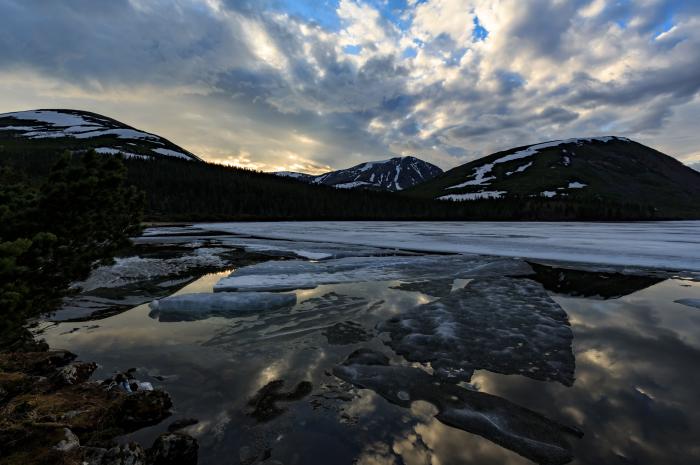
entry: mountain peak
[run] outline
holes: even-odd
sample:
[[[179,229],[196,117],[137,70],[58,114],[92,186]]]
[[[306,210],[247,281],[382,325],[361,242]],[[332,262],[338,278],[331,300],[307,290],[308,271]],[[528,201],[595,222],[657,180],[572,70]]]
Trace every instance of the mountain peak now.
[[[306,175],[302,173],[279,172],[275,174],[318,184],[323,184],[345,189],[360,188],[378,190],[399,191],[411,187],[434,177],[444,172],[436,166],[412,156],[399,156],[384,160],[366,162],[355,165],[349,168],[333,171],[317,176]]]

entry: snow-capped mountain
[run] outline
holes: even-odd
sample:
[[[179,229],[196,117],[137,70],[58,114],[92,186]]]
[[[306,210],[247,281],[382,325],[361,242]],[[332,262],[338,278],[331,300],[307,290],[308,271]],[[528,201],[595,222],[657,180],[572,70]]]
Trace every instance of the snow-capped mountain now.
[[[288,171],[281,171],[273,173],[281,177],[285,177],[295,179],[302,181],[312,182],[316,176],[304,173]]]
[[[362,188],[378,190],[397,191],[409,188],[441,174],[443,172],[439,167],[414,157],[408,156],[406,157],[396,157],[386,160],[363,163],[349,168],[330,172],[316,176],[301,173],[289,172],[276,172],[277,175],[293,178],[317,184],[323,184],[345,189]]]
[[[159,136],[139,130],[107,117],[86,111],[59,109],[44,109],[0,114],[0,141],[9,142],[20,140],[26,144],[74,151],[92,149],[104,154],[122,153],[127,157],[173,157],[183,159],[201,161],[198,157],[186,150]]]
[[[437,177],[410,190],[410,194],[444,200],[467,201],[483,199],[544,198],[564,201],[569,198],[609,199],[622,203],[639,203],[649,205],[690,205],[700,199],[700,174],[673,158],[646,146],[622,137],[606,136],[551,141],[502,151],[454,168]]]

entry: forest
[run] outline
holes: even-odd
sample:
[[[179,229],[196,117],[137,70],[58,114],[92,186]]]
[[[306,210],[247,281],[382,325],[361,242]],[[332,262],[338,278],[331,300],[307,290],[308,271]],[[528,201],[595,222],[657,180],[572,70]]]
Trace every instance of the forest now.
[[[210,163],[164,158],[130,158],[122,160],[126,168],[126,183],[145,193],[144,219],[148,221],[236,221],[311,220],[592,220],[628,220],[673,219],[659,217],[653,206],[630,203],[617,203],[605,198],[580,196],[564,199],[535,198],[489,199],[464,202],[440,201],[416,197],[405,194],[354,189],[346,190],[319,185],[315,185],[256,171]],[[0,166],[7,166],[40,184],[45,179],[59,155],[55,153],[26,153],[14,151],[4,153],[0,152]]]

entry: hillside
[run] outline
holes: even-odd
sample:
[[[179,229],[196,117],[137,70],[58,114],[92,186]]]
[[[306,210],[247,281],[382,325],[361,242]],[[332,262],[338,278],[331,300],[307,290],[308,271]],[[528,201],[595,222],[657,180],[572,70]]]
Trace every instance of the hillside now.
[[[0,114],[0,146],[6,151],[20,150],[55,151],[64,150],[77,151],[93,149],[102,154],[114,154],[119,152],[130,158],[172,157],[189,160],[200,160],[197,156],[159,136],[142,131],[110,118],[90,112],[74,110],[60,110],[44,109]]]
[[[563,205],[595,200],[617,205],[629,203],[652,207],[658,217],[700,217],[700,174],[673,158],[644,145],[618,136],[561,140],[514,148],[493,154],[449,170],[442,175],[409,190],[408,194],[415,197],[460,201],[473,201],[479,199],[522,200],[539,198]]]
[[[279,176],[288,177],[316,184],[322,184],[344,189],[358,188],[391,191],[401,191],[431,179],[443,172],[439,167],[412,156],[396,157],[386,160],[362,163],[349,168],[333,171],[316,176],[301,173],[285,171],[274,173]]]
[[[396,158],[382,162],[370,162],[309,179],[306,175],[264,173],[207,163],[162,137],[133,128],[101,115],[74,110],[38,110],[0,115],[0,169],[7,166],[37,181],[43,180],[59,155],[68,151],[76,157],[92,148],[107,156],[124,151],[129,182],[146,194],[146,219],[159,221],[308,219],[313,220],[629,220],[700,218],[699,198],[700,174],[650,148],[620,138],[582,139],[551,142],[504,151],[456,168],[407,189],[409,185],[439,172],[438,168],[412,157]],[[353,183],[368,183],[370,188],[352,189]],[[463,202],[454,202],[450,199],[470,199]]]

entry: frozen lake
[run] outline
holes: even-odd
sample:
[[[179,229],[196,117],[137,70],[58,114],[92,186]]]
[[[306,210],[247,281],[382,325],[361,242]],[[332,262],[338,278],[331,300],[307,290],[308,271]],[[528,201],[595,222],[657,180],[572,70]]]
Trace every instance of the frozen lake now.
[[[700,358],[700,280],[697,268],[697,222],[640,224],[426,223],[233,223],[147,229],[130,253],[95,271],[82,286],[84,290],[41,326],[41,334],[52,347],[73,350],[81,359],[98,362],[97,380],[134,367],[133,376],[170,392],[175,405],[171,419],[121,438],[149,444],[174,420],[195,417],[199,422],[185,429],[200,442],[199,465],[238,464],[370,465],[509,464],[698,463],[696,406],[700,404],[698,365]],[[606,239],[597,248],[592,236]]]
[[[618,265],[632,265],[667,269],[700,270],[700,221],[673,222],[605,223],[562,222],[325,222],[219,223],[194,225],[203,229],[271,238],[356,244],[434,252],[470,253]]]

